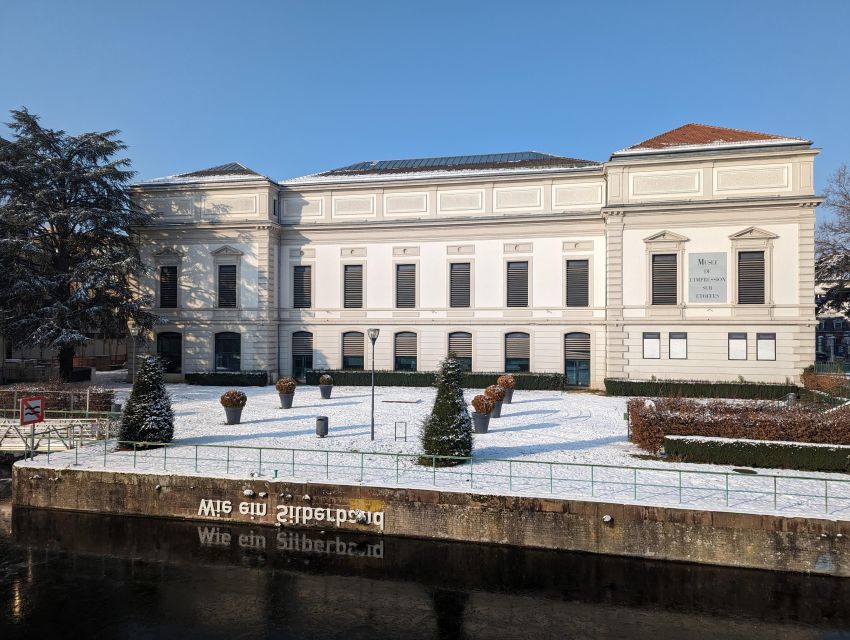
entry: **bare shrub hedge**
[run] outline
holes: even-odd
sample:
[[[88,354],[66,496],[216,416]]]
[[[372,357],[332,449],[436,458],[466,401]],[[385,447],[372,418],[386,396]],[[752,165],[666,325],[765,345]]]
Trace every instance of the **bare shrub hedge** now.
[[[656,452],[662,447],[664,436],[668,435],[736,438],[846,445],[850,444],[850,406],[844,406],[828,411],[818,411],[802,404],[790,408],[774,402],[746,402],[732,403],[716,400],[702,401],[678,398],[634,399],[629,401],[628,410],[633,442],[645,450]]]

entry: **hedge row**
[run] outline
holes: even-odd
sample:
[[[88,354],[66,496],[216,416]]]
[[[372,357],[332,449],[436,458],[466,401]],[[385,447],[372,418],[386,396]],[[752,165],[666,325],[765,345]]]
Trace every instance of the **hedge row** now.
[[[187,384],[215,386],[265,386],[269,384],[269,377],[266,371],[262,370],[249,371],[227,372],[202,372],[186,373],[184,379]]]
[[[427,372],[375,371],[375,385],[382,386],[428,387],[434,384],[435,372]],[[562,390],[566,387],[564,375],[552,373],[515,373],[514,376],[517,380],[516,390]],[[371,386],[371,371],[333,370],[317,370],[306,373],[306,383],[313,385],[318,384],[319,377],[324,374],[331,375],[335,385],[350,386]],[[462,387],[473,389],[482,389],[494,383],[502,373],[472,372],[464,372],[462,379]]]
[[[710,439],[694,437],[666,436],[663,441],[665,453],[669,456],[678,458],[687,462],[721,464],[751,467],[782,468],[809,471],[832,471],[845,472],[850,471],[850,446],[836,446],[770,441],[759,442],[724,439]]]
[[[79,385],[55,382],[57,383],[19,383],[3,387],[0,391],[0,409],[7,410],[13,409],[18,410],[15,406],[16,401],[23,397],[44,395],[46,411],[64,411],[85,409],[88,393],[89,410],[97,412],[111,410],[115,391],[96,386]]]
[[[677,398],[657,398],[653,399],[631,399],[627,406],[633,442],[651,452],[659,451],[666,435],[736,438],[845,445],[850,445],[850,406],[844,406],[822,412],[804,404],[788,408],[783,404],[761,401],[730,403],[717,400],[700,401]]]
[[[714,382],[659,380],[655,381],[640,381],[624,379],[606,378],[604,381],[607,394],[616,396],[715,398],[770,400],[783,399],[790,393],[799,394],[801,388],[793,384],[777,384],[746,382]]]

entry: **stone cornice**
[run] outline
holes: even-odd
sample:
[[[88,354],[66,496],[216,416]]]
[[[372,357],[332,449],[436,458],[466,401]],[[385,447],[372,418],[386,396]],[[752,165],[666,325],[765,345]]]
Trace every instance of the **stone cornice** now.
[[[665,213],[673,211],[748,209],[758,208],[763,209],[782,207],[815,208],[823,202],[823,198],[816,196],[792,196],[790,197],[782,197],[739,199],[707,200],[673,201],[611,205],[602,207],[602,216],[653,213]]]

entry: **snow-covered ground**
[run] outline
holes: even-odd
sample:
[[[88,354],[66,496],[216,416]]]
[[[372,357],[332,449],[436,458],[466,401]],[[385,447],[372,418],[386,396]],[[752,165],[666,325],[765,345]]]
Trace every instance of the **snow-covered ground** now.
[[[174,472],[218,476],[275,478],[400,486],[435,486],[449,490],[587,499],[765,513],[802,514],[840,519],[850,518],[850,476],[761,469],[746,475],[727,467],[666,462],[652,459],[627,440],[626,399],[592,394],[549,391],[515,391],[513,404],[504,405],[501,418],[491,418],[489,433],[474,436],[474,463],[442,469],[417,464],[419,424],[431,409],[436,390],[429,388],[377,388],[375,395],[375,441],[370,440],[370,387],[334,387],[332,399],[322,400],[317,387],[299,386],[292,409],[282,410],[274,387],[243,387],[249,398],[239,425],[227,425],[218,398],[226,388],[169,384],[175,413],[175,446],[163,450],[119,452],[97,443],[77,451],[51,455],[51,465],[64,466],[75,463],[92,468],[134,468],[141,472]],[[130,389],[117,376],[99,382],[115,388],[118,399],[123,400]],[[315,437],[316,416],[328,416],[331,430],[327,438]],[[468,402],[476,392],[469,390],[465,396]]]

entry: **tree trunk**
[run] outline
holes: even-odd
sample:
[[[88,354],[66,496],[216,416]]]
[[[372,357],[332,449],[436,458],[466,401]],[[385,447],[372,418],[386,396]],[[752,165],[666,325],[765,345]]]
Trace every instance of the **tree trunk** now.
[[[71,346],[61,347],[58,355],[59,363],[59,375],[62,382],[70,382],[73,370],[73,360],[75,353],[75,347]]]

